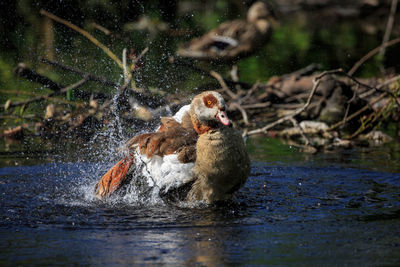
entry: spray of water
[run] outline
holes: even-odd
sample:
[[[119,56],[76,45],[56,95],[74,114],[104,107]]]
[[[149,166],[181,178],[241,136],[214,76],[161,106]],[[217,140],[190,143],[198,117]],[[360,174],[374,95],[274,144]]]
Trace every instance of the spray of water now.
[[[88,144],[84,150],[86,154],[85,156],[89,155],[98,160],[98,162],[85,167],[81,171],[80,175],[83,182],[76,188],[83,201],[97,201],[94,196],[93,189],[95,184],[110,167],[125,156],[127,151],[121,149],[130,137],[124,130],[121,115],[118,108],[119,100],[121,96],[122,92],[116,88],[116,92],[112,99],[112,103],[110,107],[111,112],[110,117],[112,118],[105,129],[96,133],[87,144]],[[107,199],[107,203],[114,205],[126,204],[133,205],[154,204],[162,202],[158,194],[158,188],[148,186],[147,182],[141,175],[141,170],[142,166],[139,164],[134,164],[130,174],[132,180],[121,193]]]

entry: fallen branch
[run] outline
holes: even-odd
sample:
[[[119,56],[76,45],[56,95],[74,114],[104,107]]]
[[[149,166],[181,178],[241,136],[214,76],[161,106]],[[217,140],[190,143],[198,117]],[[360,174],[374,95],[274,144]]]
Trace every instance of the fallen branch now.
[[[240,96],[239,103],[241,104],[247,101],[256,90],[259,86],[259,81],[258,81],[246,92],[245,96],[241,97]]]
[[[44,76],[39,74],[32,70],[27,67],[25,63],[19,63],[17,67],[16,67],[14,71],[17,76],[21,77],[33,82],[39,83],[47,87],[53,91],[56,92],[60,91],[64,86],[59,84]]]
[[[354,65],[347,73],[348,75],[352,75],[357,71],[359,67],[363,64],[369,59],[377,54],[382,48],[386,48],[395,44],[400,43],[400,37],[393,39],[375,48],[369,52],[364,56],[357,62]]]
[[[380,86],[376,87],[368,85],[359,81],[351,75],[341,70],[336,73],[342,74],[353,81],[354,82],[358,85],[359,85],[368,89],[373,90],[380,92],[385,92],[390,94],[393,93],[387,90],[381,89],[385,86]]]
[[[220,84],[225,93],[226,93],[234,100],[238,98],[238,96],[234,93],[231,90],[227,85],[224,80],[220,74],[214,71],[209,71],[210,75],[216,79]]]
[[[370,120],[370,122],[365,124],[363,122],[361,125],[355,132],[348,137],[348,139],[352,139],[356,137],[367,129],[373,126],[372,124],[382,116],[388,105],[388,103],[384,106],[386,107],[382,107],[378,112],[374,112],[369,115],[366,119],[366,120]]]
[[[385,92],[380,95],[373,101],[372,101],[366,105],[362,108],[352,114],[343,120],[333,125],[329,128],[329,131],[332,131],[336,129],[343,124],[347,122],[360,115],[361,113],[365,111],[373,105],[381,100],[385,97],[387,93]]]
[[[25,101],[16,102],[12,102],[8,105],[8,109],[9,108],[20,106],[26,106],[32,103],[44,100],[49,98],[55,96],[59,95],[64,94],[68,91],[74,89],[76,89],[80,87],[85,84],[88,80],[87,77],[86,77],[81,80],[71,85],[61,89],[59,91],[48,94],[49,95],[35,97],[27,100]],[[0,107],[0,108],[4,110],[4,107]]]
[[[242,115],[243,120],[246,126],[248,126],[250,124],[248,118],[247,114],[244,108],[239,104],[235,102],[234,102],[230,104],[230,108],[232,109],[236,109],[240,111]]]
[[[379,90],[392,83],[396,81],[400,80],[400,75],[398,75],[389,79],[372,89],[364,93],[360,94],[360,97],[363,98],[367,97],[371,95],[377,91],[376,88],[378,88]],[[386,90],[385,92],[387,92]]]
[[[22,95],[33,96],[37,96],[37,93],[23,91],[17,90],[6,90],[0,89],[0,93],[6,94],[10,94],[14,96]]]
[[[25,63],[19,63],[17,69],[16,67],[15,72],[19,77],[28,79],[29,81],[36,82],[45,86],[55,92],[59,92],[59,91],[66,86],[57,83],[53,81],[49,78],[45,76],[38,74],[34,71],[26,67]],[[92,92],[78,91],[75,96],[81,99],[87,99],[91,98],[98,99],[106,99],[111,98],[111,95],[105,93],[99,92]],[[82,76],[87,77],[88,81],[90,80],[89,75],[83,73]]]
[[[106,35],[111,35],[111,31],[101,25],[98,24],[94,22],[93,21],[90,25],[94,28],[102,32]]]
[[[373,105],[383,99],[388,94],[392,96],[394,100],[398,107],[400,107],[400,104],[396,96],[395,92],[393,92],[389,90],[383,90],[382,88],[400,79],[400,75],[399,75],[390,79],[375,87],[371,87],[362,83],[361,83],[354,78],[351,79],[357,83],[357,85],[362,85],[368,87],[366,88],[371,88],[371,90],[363,94],[367,94],[369,95],[374,92],[378,91],[379,92],[383,92],[382,94],[378,96],[375,100],[369,102],[369,103],[359,110],[355,112],[351,115],[347,117],[347,111],[346,109],[346,114],[343,120],[331,126],[329,130],[331,131],[337,129],[338,127],[343,125],[354,118],[358,116],[363,112],[365,111]],[[349,101],[352,101],[354,97],[353,95],[353,98]],[[362,95],[358,96],[361,97]],[[345,75],[348,76],[348,74]]]
[[[246,111],[241,105],[238,101],[240,101],[240,99],[238,95],[232,92],[230,88],[229,88],[220,74],[214,71],[210,71],[210,75],[216,79],[220,84],[223,90],[226,94],[228,94],[232,101],[229,106],[230,109],[235,109],[239,110],[242,116],[244,123],[246,126],[250,125],[247,113]],[[257,84],[252,86],[252,87],[248,92],[248,96],[250,96],[250,95],[257,86]]]
[[[338,70],[325,71],[313,79],[313,84],[314,82],[313,88],[312,88],[306,103],[300,108],[296,110],[290,114],[279,119],[261,128],[250,131],[246,133],[247,136],[264,133],[264,134],[267,133],[268,129],[269,129],[284,122],[288,120],[292,120],[294,117],[298,115],[304,111],[308,108],[315,93],[320,83],[321,79],[322,78],[327,75],[336,74],[334,73],[342,72],[342,69],[336,69]]]
[[[348,114],[349,113],[351,104],[356,98],[359,85],[357,83],[357,89],[353,91],[353,95],[351,99],[346,102],[346,110],[342,120],[343,122],[342,126],[343,125],[345,125]]]
[[[46,16],[55,21],[65,25],[66,26],[76,31],[84,36],[88,39],[94,44],[105,52],[110,58],[116,62],[119,67],[123,70],[123,65],[120,59],[107,47],[86,31],[71,23],[49,12],[42,9],[41,11],[40,9],[40,14]]]

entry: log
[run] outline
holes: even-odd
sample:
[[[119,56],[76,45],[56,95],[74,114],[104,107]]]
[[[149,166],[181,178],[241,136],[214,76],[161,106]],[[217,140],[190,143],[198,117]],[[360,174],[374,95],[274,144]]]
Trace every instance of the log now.
[[[14,73],[19,77],[27,79],[27,80],[41,84],[55,92],[57,92],[66,86],[64,86],[59,84],[44,76],[39,74],[32,70],[27,67],[25,63],[19,63],[17,67],[15,68]]]

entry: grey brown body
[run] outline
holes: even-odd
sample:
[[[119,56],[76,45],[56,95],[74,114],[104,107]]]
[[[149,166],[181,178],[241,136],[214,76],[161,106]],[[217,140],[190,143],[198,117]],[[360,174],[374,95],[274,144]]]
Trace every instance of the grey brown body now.
[[[220,129],[210,131],[201,135],[198,140],[196,145],[197,157],[195,164],[194,171],[196,179],[188,195],[188,201],[199,200],[204,200],[210,203],[215,201],[229,199],[235,191],[244,185],[250,172],[250,161],[242,137],[238,131],[233,128],[224,127]]]

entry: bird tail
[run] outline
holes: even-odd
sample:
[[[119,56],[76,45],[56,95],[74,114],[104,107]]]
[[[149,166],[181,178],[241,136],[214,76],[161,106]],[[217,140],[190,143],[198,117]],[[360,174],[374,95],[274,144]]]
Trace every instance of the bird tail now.
[[[128,171],[134,162],[134,155],[128,155],[117,163],[110,169],[103,176],[97,183],[94,189],[94,193],[97,198],[102,199],[109,196],[116,190],[120,188],[127,176]]]

